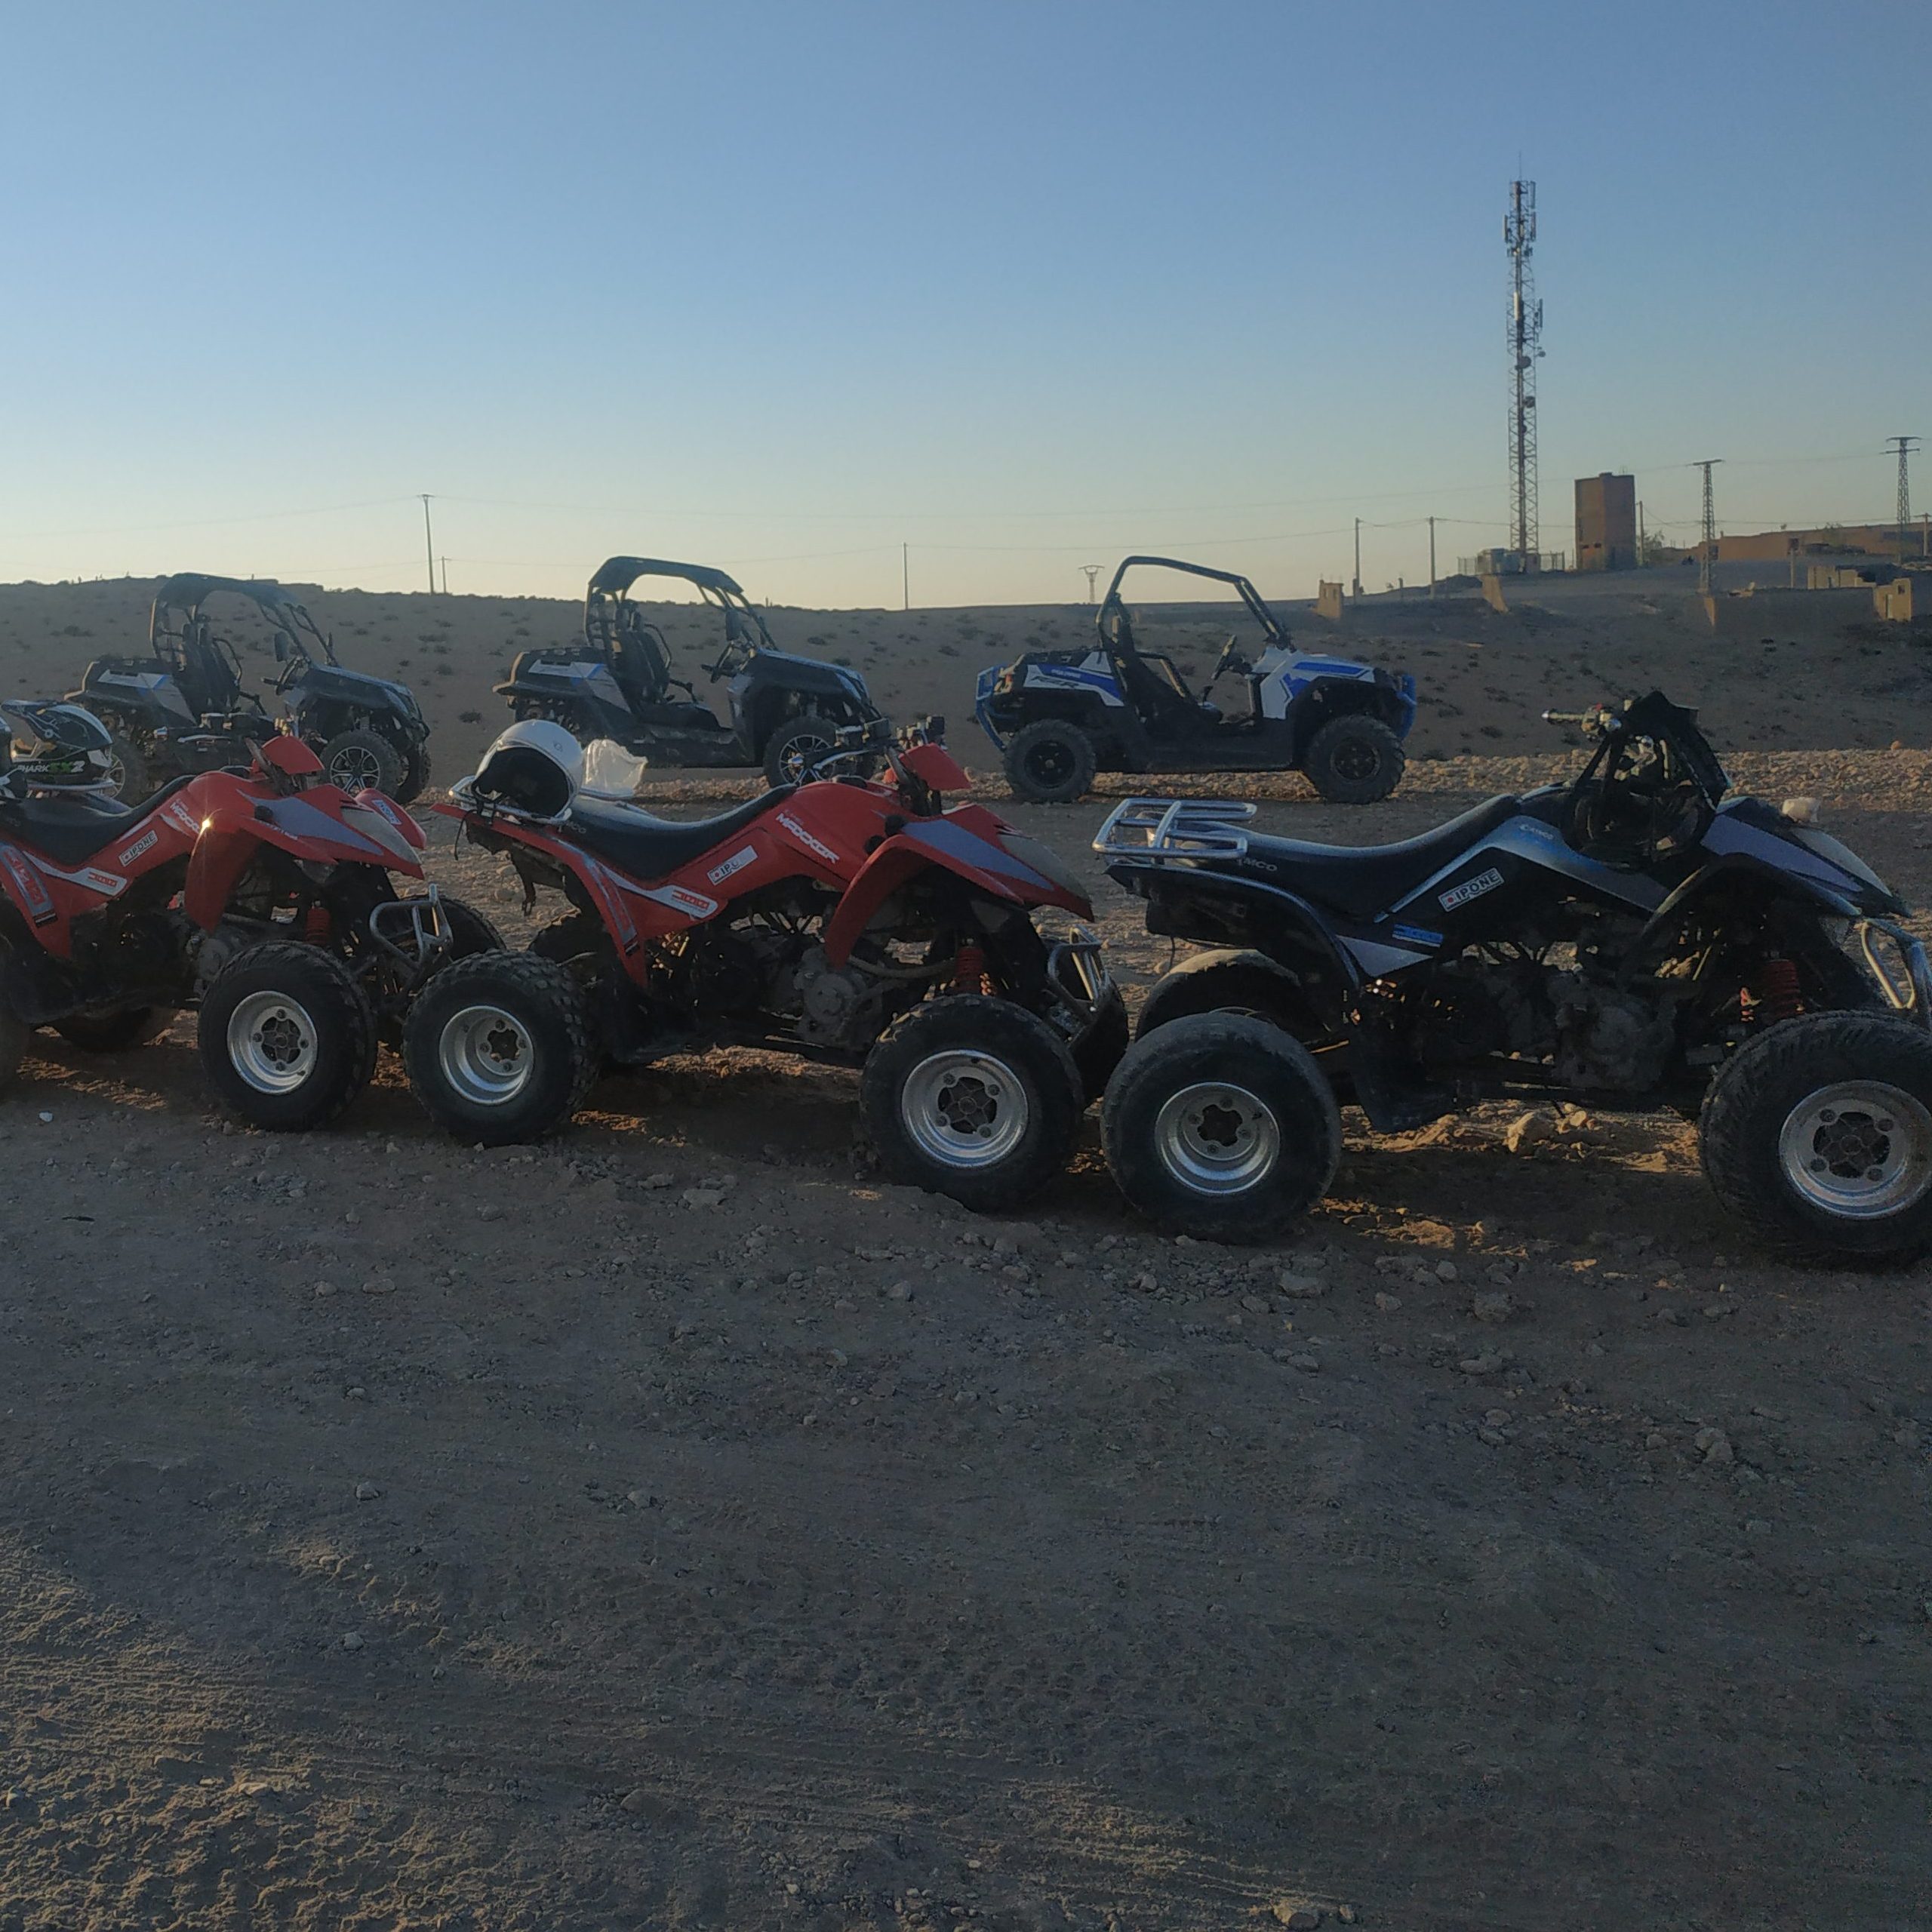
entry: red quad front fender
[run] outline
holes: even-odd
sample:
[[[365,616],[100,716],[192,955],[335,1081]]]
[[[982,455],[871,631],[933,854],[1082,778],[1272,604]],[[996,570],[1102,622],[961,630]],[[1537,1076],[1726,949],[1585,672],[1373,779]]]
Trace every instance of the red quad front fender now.
[[[379,794],[369,793],[352,800],[333,786],[317,786],[285,797],[269,796],[232,780],[233,789],[202,805],[202,827],[189,859],[182,903],[189,918],[205,930],[213,931],[226,909],[235,886],[260,845],[272,846],[298,859],[325,864],[365,863],[419,879],[423,873],[415,853],[426,844],[423,833],[408,814]]]
[[[1083,894],[1024,863],[998,841],[1002,822],[980,808],[966,807],[939,817],[914,821],[875,848],[843,897],[825,929],[823,944],[833,968],[844,967],[855,943],[890,894],[921,872],[931,868],[952,872],[989,897],[1027,906],[1056,906],[1091,918],[1092,906]]]

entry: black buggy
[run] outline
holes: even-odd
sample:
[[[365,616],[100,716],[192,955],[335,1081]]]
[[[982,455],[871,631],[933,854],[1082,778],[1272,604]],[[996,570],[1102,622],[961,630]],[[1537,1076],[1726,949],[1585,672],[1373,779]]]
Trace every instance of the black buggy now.
[[[133,801],[179,774],[249,761],[245,745],[276,725],[260,697],[246,688],[234,646],[220,635],[203,607],[217,595],[245,599],[273,629],[273,654],[280,667],[272,688],[281,725],[317,751],[331,781],[351,792],[370,786],[405,804],[420,792],[429,778],[428,726],[408,687],[342,667],[331,643],[307,610],[275,582],[182,572],[161,583],[150,610],[148,656],[97,658],[86,666],[81,688],[67,695],[99,716],[112,737],[116,795]]]
[[[555,721],[584,743],[612,738],[655,765],[704,768],[763,766],[771,784],[795,782],[811,759],[837,748],[841,728],[872,724],[882,718],[857,672],[779,650],[740,586],[724,571],[707,566],[632,557],[609,558],[589,580],[581,644],[525,651],[515,657],[508,681],[495,687],[518,718]],[[728,721],[697,699],[691,683],[675,678],[664,632],[629,593],[640,580],[656,577],[685,581],[722,615],[723,642],[707,674],[713,684],[728,678]]]
[[[1119,565],[1097,614],[1098,641],[1088,648],[1037,651],[980,674],[975,715],[1003,756],[1005,772],[1017,796],[1038,802],[1068,802],[1087,791],[1097,771],[1145,772],[1301,771],[1330,802],[1373,803],[1393,792],[1404,769],[1403,746],[1416,715],[1414,679],[1324,654],[1297,654],[1281,620],[1247,579],[1236,574],[1168,558],[1131,555]],[[1231,673],[1245,682],[1247,705],[1232,715],[1191,690],[1170,657],[1142,648],[1122,595],[1122,582],[1135,567],[1174,571],[1232,586],[1245,609],[1249,635],[1229,635],[1206,687]]]

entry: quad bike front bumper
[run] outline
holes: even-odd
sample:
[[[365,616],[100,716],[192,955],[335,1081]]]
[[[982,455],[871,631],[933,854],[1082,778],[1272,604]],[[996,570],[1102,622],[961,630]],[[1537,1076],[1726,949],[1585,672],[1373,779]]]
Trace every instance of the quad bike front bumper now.
[[[1854,928],[1865,962],[1894,1011],[1932,1031],[1932,969],[1924,945],[1906,930],[1890,920],[1867,918],[1859,921]],[[1896,958],[1889,961],[1883,956],[1877,940],[1887,939]]]

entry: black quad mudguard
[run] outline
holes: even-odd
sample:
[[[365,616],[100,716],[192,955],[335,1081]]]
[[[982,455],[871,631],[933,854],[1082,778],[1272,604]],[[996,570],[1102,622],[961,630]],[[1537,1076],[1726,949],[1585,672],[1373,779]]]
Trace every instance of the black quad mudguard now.
[[[1258,952],[1287,973],[1324,1031],[1343,1031],[1346,1011],[1360,985],[1360,974],[1318,909],[1284,888],[1199,870],[1186,875],[1128,858],[1109,866],[1109,876],[1146,903],[1146,926],[1151,934],[1189,940],[1206,946]]]

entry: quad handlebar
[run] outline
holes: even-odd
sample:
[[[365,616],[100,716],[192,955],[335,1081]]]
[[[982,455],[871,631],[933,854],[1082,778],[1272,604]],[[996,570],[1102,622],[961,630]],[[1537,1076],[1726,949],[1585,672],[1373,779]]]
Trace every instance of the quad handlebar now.
[[[1558,726],[1573,728],[1599,735],[1608,728],[1615,715],[1608,706],[1600,703],[1582,712],[1567,712],[1547,709],[1541,715],[1543,722]]]

